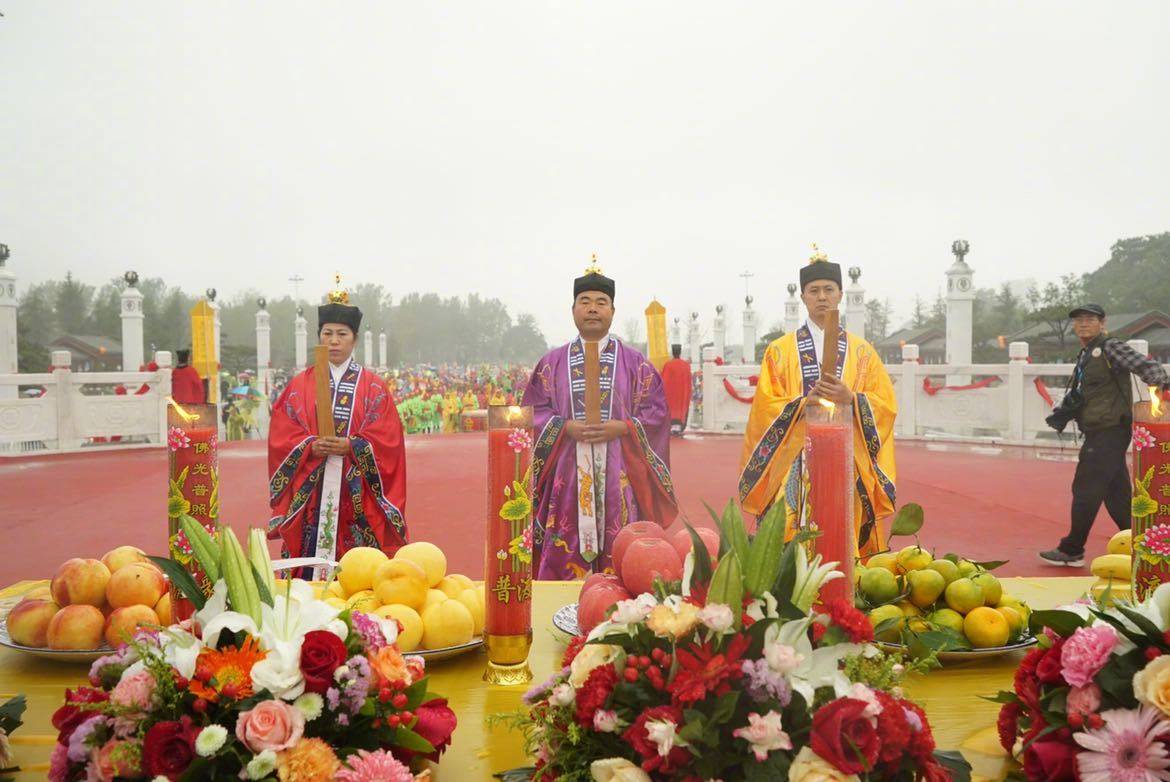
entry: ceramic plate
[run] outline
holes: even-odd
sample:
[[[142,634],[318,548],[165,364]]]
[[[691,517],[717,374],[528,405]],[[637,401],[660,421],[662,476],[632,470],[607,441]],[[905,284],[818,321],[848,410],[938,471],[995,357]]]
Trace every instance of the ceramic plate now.
[[[13,607],[21,600],[20,596],[0,601],[0,645],[41,658],[63,662],[82,663],[91,663],[97,659],[113,652],[111,648],[104,645],[98,649],[79,651],[69,651],[23,646],[13,642],[6,627],[6,618]]]
[[[404,654],[421,656],[429,662],[441,661],[473,651],[484,645],[482,637],[476,637],[467,643],[433,650],[422,650],[420,649]]]
[[[1003,646],[969,650],[958,650],[939,652],[938,659],[942,662],[963,662],[986,659],[996,657],[1016,651],[1027,649],[1039,643],[1035,637],[1029,637],[1015,643]],[[888,650],[897,651],[905,651],[906,647],[902,645],[883,642],[876,642],[880,646]]]
[[[554,613],[552,620],[554,626],[559,630],[571,636],[576,636],[581,634],[577,619],[578,603],[572,603],[561,608]]]

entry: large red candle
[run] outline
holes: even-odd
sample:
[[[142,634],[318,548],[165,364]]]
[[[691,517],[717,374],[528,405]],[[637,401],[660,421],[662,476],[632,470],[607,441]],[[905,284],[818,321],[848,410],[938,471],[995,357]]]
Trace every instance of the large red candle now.
[[[1170,581],[1170,416],[1165,413],[1165,401],[1151,409],[1151,403],[1143,401],[1135,405],[1133,432],[1133,448],[1134,478],[1132,512],[1132,526],[1134,539],[1133,576],[1135,598],[1140,601],[1144,599],[1160,585]]]
[[[854,498],[851,407],[840,406],[831,408],[812,403],[805,408],[807,425],[805,456],[809,479],[809,519],[819,533],[813,546],[826,562],[838,562],[838,568],[846,576],[829,582],[821,589],[821,602],[842,598],[852,605],[853,595],[853,573],[856,550],[853,504]]]
[[[171,558],[183,564],[209,594],[211,586],[193,558],[190,544],[179,527],[178,519],[185,514],[194,518],[214,535],[216,520],[219,515],[219,483],[217,453],[218,442],[216,410],[215,405],[189,405],[182,408],[173,402],[168,414],[168,541]],[[185,619],[193,607],[172,589],[172,605],[175,619]]]
[[[485,584],[486,589],[485,638],[490,667],[484,678],[495,683],[517,683],[532,678],[526,663],[532,635],[532,499],[529,473],[533,447],[532,407],[493,405],[488,408],[488,493],[486,507]]]

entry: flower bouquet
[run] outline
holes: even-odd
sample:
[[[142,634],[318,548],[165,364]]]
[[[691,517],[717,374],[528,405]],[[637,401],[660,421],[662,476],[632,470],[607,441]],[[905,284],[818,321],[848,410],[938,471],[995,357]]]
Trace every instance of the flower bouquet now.
[[[620,602],[588,635],[571,641],[558,672],[525,695],[526,710],[499,718],[523,730],[536,766],[505,773],[508,780],[620,780],[624,782],[656,780],[948,780],[964,763],[956,757],[936,753],[930,726],[921,708],[902,698],[897,682],[906,669],[899,657],[887,656],[871,643],[874,629],[866,616],[843,600],[814,607],[822,584],[843,575],[805,550],[812,537],[804,532],[785,545],[782,508],[765,515],[753,540],[747,536],[740,513],[732,504],[721,519],[721,556],[714,563],[695,530],[681,583],[655,582],[654,590]]]
[[[22,696],[15,696],[0,705],[0,779],[9,779],[8,775],[20,770],[13,764],[14,760],[9,739],[10,734],[23,724],[22,719],[26,706],[26,699]]]
[[[222,527],[217,549],[211,540],[192,540],[202,571],[215,577],[212,594],[207,598],[180,564],[158,559],[197,610],[192,620],[155,630],[140,630],[133,639],[91,665],[89,685],[66,691],[66,702],[52,717],[58,741],[51,758],[50,780],[168,779],[327,780],[412,780],[411,761],[437,758],[449,742],[457,720],[444,700],[428,692],[423,658],[403,656],[395,646],[398,624],[356,611],[341,611],[319,600],[312,585],[295,579],[280,585],[245,558],[232,530]]]
[[[1095,782],[1170,781],[1170,584],[1162,585],[1142,604],[1079,603],[1058,610],[1034,612],[1031,623],[1040,635],[1040,645],[1025,656],[1015,674],[1012,692],[1001,692],[997,700],[1003,703],[997,724],[1001,745],[1021,761],[1022,767],[1013,776],[1030,780]]]

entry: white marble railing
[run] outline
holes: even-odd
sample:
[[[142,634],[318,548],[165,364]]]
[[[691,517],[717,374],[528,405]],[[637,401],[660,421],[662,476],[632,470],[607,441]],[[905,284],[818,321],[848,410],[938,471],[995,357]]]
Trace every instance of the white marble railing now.
[[[171,353],[156,353],[157,372],[74,372],[69,369],[71,359],[68,351],[54,351],[52,355],[53,370],[49,373],[0,375],[0,456],[42,451],[71,451],[94,446],[121,444],[165,444],[168,398],[171,394]],[[127,389],[124,395],[116,394],[114,390],[118,385]]]
[[[1056,441],[1056,435],[1043,421],[1052,409],[1037,385],[1042,386],[1054,403],[1059,403],[1074,364],[1029,364],[1027,343],[1012,343],[1009,352],[1011,363],[968,365],[919,365],[916,345],[907,345],[903,350],[903,363],[887,366],[898,399],[896,433],[899,438],[976,438],[1009,444],[1033,445]],[[712,432],[744,432],[751,405],[736,399],[724,386],[725,379],[741,399],[751,398],[756,392],[749,379],[760,374],[759,365],[717,365],[708,362],[703,365],[703,390],[702,429]],[[993,377],[988,387],[959,390],[946,389],[930,393],[923,387],[926,380],[933,387],[946,386],[948,377],[968,386]],[[1141,340],[1129,343],[1145,354],[1148,346]]]

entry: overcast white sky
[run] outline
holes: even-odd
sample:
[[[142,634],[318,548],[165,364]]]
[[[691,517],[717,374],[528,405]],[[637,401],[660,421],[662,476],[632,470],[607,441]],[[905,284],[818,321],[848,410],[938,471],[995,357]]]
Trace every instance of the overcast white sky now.
[[[765,326],[781,318],[784,289],[816,240],[834,260],[861,266],[868,296],[891,297],[904,317],[915,292],[931,298],[941,285],[952,238],[967,238],[978,285],[1092,269],[1102,263],[1114,238],[1170,230],[1170,5],[1159,2],[679,2],[116,2],[0,1],[0,233],[23,284],[73,273],[96,284],[129,268],[195,290],[290,292],[289,275],[306,277],[302,292],[325,290],[336,268],[352,281],[379,281],[395,291],[479,292],[536,314],[550,341],[570,337],[571,282],[594,251],[618,285],[618,324],[656,295],[674,316],[698,309],[708,332],[716,303],[730,305],[731,342],[737,342],[745,268]]]

